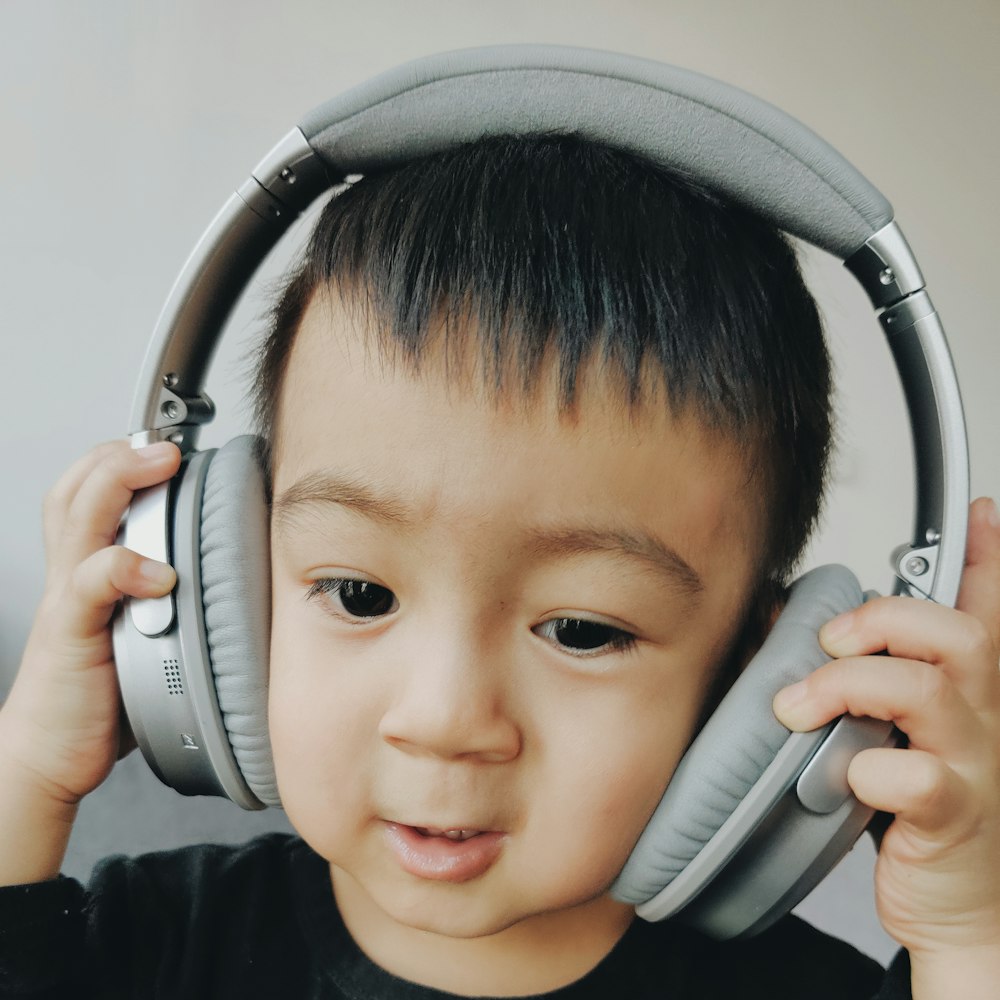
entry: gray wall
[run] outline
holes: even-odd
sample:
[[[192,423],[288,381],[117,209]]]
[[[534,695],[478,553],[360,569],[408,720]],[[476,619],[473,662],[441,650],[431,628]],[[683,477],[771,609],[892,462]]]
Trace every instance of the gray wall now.
[[[1000,462],[994,442],[998,348],[987,298],[995,290],[993,240],[1000,222],[995,189],[1000,8],[994,0],[963,0],[947,5],[929,0],[754,0],[505,0],[486,4],[460,0],[265,3],[258,1],[6,0],[0,7],[0,133],[4,196],[0,259],[2,371],[8,408],[0,428],[5,467],[0,538],[0,695],[9,688],[42,586],[39,502],[68,462],[99,440],[121,436],[146,339],[170,282],[206,222],[261,155],[307,110],[338,91],[409,58],[451,48],[520,41],[559,43],[613,49],[687,66],[744,87],[792,112],[833,143],[888,195],[923,267],[949,333],[966,404],[971,441],[973,494],[1000,492]],[[810,253],[807,269],[822,300],[840,376],[840,448],[829,514],[808,561],[848,562],[869,587],[888,588],[887,554],[907,536],[912,499],[910,459],[899,389],[863,298],[837,263]],[[223,802],[185,800],[160,787],[134,754],[83,807],[66,868],[84,874],[98,856],[114,851],[133,852],[204,839],[240,840],[284,822],[280,815],[247,815]],[[893,949],[874,919],[870,878],[872,851],[862,844],[802,908],[810,918],[883,958]],[[208,387],[222,413],[203,443],[220,443],[243,426],[238,366],[264,301],[258,293],[237,313]]]

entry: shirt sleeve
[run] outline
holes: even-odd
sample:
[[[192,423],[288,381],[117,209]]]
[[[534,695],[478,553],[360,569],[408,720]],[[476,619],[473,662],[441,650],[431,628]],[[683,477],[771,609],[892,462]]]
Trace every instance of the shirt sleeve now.
[[[145,1000],[152,997],[212,996],[213,1000],[248,1000],[259,997],[308,995],[300,987],[311,976],[289,889],[288,866],[295,840],[284,834],[266,834],[242,845],[196,845],[129,858],[117,854],[96,864],[86,888],[66,876],[35,884],[0,888],[0,996],[5,1000]]]
[[[61,876],[55,879],[38,883],[0,888],[0,994],[5,998],[28,998],[44,1000],[74,996],[82,999],[92,995],[83,981],[83,963],[85,933],[85,892],[78,881]]]

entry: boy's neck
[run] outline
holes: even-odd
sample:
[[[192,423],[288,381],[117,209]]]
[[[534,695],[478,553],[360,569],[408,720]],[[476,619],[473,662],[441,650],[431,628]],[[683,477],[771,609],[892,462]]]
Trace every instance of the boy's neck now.
[[[615,946],[635,918],[633,907],[615,901],[607,894],[567,910],[530,917],[492,935],[473,938],[455,938],[401,924],[380,908],[353,877],[331,864],[331,881],[337,906],[348,932],[367,957],[391,974],[408,981],[458,995],[524,996],[550,992],[578,980],[596,966]]]

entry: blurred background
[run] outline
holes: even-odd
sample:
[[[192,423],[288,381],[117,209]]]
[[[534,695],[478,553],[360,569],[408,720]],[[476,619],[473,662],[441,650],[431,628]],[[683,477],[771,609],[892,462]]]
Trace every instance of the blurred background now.
[[[43,585],[40,500],[65,467],[99,440],[124,436],[137,373],[156,317],[176,273],[211,217],[264,153],[312,106],[400,62],[448,49],[526,41],[603,48],[674,63],[743,87],[798,117],[834,145],[886,194],[920,262],[949,336],[964,398],[971,446],[972,495],[1000,494],[1000,455],[996,446],[998,342],[987,306],[1000,212],[995,186],[1000,106],[1000,5],[994,0],[880,0],[614,0],[456,0],[264,3],[259,0],[101,0],[6,0],[0,7],[0,168],[6,193],[0,239],[1,362],[9,414],[0,427],[5,468],[0,535],[0,698],[9,690]],[[910,447],[899,385],[866,299],[837,261],[808,249],[805,269],[824,311],[838,375],[839,439],[833,486],[824,523],[805,563],[844,561],[868,587],[889,590],[888,552],[909,537],[913,492]],[[207,840],[238,841],[287,825],[281,812],[247,814],[225,801],[183,798],[160,785],[135,753],[82,806],[65,870],[83,878],[97,858]],[[873,851],[866,838],[800,908],[802,915],[884,961],[896,950],[875,919],[871,881]],[[294,235],[263,266],[260,280],[236,312],[207,386],[220,415],[201,439],[204,446],[218,445],[247,426],[241,372],[272,282],[294,251]]]

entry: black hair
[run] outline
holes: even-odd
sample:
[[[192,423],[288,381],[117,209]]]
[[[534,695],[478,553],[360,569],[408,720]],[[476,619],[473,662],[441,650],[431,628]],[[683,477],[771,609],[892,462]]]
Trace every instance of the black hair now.
[[[549,351],[557,361],[561,403],[571,407],[584,363],[600,360],[610,388],[631,406],[647,397],[651,370],[673,413],[692,413],[709,428],[730,438],[747,457],[748,501],[763,506],[768,524],[762,579],[786,580],[812,529],[821,508],[830,442],[830,364],[815,303],[804,285],[793,249],[776,229],[686,178],[635,155],[565,133],[488,137],[363,177],[339,191],[324,208],[299,264],[292,270],[272,310],[269,329],[256,360],[252,401],[269,484],[282,376],[301,317],[316,288],[335,287],[346,300],[360,306],[386,349],[414,365],[443,316],[447,339],[475,328],[487,381],[494,392],[530,391]]]

